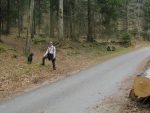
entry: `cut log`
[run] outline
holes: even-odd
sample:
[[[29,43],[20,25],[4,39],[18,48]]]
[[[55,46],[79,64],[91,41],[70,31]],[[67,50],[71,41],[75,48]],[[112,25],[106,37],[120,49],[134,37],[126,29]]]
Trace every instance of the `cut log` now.
[[[135,78],[133,87],[135,95],[139,98],[143,97],[147,97],[150,96],[150,69],[148,70],[143,73],[142,73]]]
[[[137,97],[135,94],[133,89],[132,89],[129,94],[129,96],[133,101],[137,101],[138,98]]]

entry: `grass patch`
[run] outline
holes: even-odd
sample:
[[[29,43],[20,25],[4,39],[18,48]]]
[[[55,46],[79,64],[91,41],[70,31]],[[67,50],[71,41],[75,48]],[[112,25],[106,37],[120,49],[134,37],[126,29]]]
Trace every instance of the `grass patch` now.
[[[0,43],[0,52],[4,52],[10,49],[10,47],[3,43]]]
[[[15,75],[18,76],[25,75],[23,74],[29,75],[33,72],[38,70],[40,65],[41,64],[37,61],[33,61],[35,62],[31,64],[26,64],[26,63],[22,65],[22,66],[15,70]]]

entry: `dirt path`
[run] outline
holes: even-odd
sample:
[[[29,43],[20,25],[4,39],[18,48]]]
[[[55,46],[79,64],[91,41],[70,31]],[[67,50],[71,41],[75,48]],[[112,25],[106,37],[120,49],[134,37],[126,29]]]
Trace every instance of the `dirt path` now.
[[[148,106],[131,100],[131,98],[129,98],[129,94],[133,86],[134,80],[137,75],[137,73],[140,73],[150,68],[150,57],[149,57],[142,61],[142,62],[138,67],[135,74],[132,74],[130,75],[118,85],[117,89],[118,90],[111,95],[112,96],[107,96],[101,101],[97,103],[94,107],[90,107],[88,113],[150,113],[150,108],[145,106]]]
[[[90,111],[89,108],[93,106],[100,100],[102,101],[105,97],[114,94],[114,92],[118,92],[118,87],[121,82],[122,81],[130,75],[134,73],[137,67],[143,60],[144,59],[150,55],[150,48],[144,48],[133,52],[131,52],[112,59],[81,72],[78,73],[52,84],[48,84],[36,90],[32,91],[20,96],[2,103],[0,105],[0,112],[5,113],[42,113],[40,112],[47,113],[86,113]]]

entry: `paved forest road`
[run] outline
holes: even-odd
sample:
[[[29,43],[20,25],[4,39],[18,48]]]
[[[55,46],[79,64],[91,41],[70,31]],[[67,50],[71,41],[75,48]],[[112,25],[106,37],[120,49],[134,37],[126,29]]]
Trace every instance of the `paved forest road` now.
[[[137,67],[143,60],[149,56],[150,56],[150,48],[142,48],[142,49],[119,56],[111,59],[107,61],[88,69],[80,72],[64,79],[52,84],[46,85],[45,86],[30,92],[26,93],[11,100],[9,100],[5,102],[1,102],[0,105],[0,113],[87,113],[87,108],[95,105],[97,101],[101,100],[104,96],[108,96],[117,90],[116,86],[124,79],[130,74],[134,73]]]

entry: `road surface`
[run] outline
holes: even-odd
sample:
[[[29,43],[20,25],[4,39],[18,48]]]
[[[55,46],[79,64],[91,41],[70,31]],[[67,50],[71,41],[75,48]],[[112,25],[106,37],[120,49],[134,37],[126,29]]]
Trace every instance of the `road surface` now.
[[[89,68],[73,75],[61,80],[51,84],[48,84],[37,89],[33,91],[28,92],[22,95],[16,97],[12,99],[0,103],[0,113],[87,113],[87,109],[92,106],[93,106],[99,101],[105,97],[110,95],[114,92],[117,91],[117,85],[123,80],[136,71],[136,69],[141,62],[146,58],[150,56],[150,48],[146,47],[148,48],[144,48],[113,58],[102,63]]]

